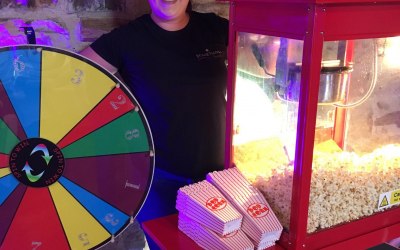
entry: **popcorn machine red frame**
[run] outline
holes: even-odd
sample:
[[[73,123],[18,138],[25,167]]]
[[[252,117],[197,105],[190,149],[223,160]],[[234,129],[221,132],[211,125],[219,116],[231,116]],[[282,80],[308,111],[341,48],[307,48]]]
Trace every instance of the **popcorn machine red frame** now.
[[[331,41],[344,40],[348,41],[346,48],[347,54],[345,61],[351,61],[352,40],[361,39],[400,36],[400,1],[390,0],[381,1],[349,0],[230,0],[230,32],[228,58],[227,130],[226,167],[231,167],[234,162],[233,144],[235,87],[237,59],[238,37],[238,32],[246,32],[302,40],[304,43],[302,59],[301,79],[302,85],[299,96],[299,104],[292,195],[289,230],[283,234],[278,245],[288,249],[365,249],[400,236],[400,211],[399,207],[313,233],[307,235],[307,225],[314,142],[318,94],[323,46],[324,41]],[[333,138],[339,146],[343,143],[343,127],[345,123],[346,110],[337,110]]]

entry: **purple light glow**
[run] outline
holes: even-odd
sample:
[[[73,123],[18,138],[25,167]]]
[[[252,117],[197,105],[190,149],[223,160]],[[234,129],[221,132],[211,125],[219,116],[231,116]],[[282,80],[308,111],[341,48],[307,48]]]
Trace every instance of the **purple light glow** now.
[[[16,1],[16,5],[20,5],[27,6],[28,4],[28,0],[16,0],[15,3]]]
[[[23,33],[15,35],[10,34],[10,33],[6,28],[4,24],[2,25],[0,25],[0,46],[5,46],[19,44],[26,44],[26,37]]]
[[[20,6],[28,6],[28,4],[29,0],[15,0],[15,5]],[[52,0],[52,1],[53,4],[57,4],[58,2],[58,0]]]
[[[36,20],[32,22],[31,25],[36,30],[40,30],[53,33],[61,34],[69,37],[69,32],[61,26],[53,21],[47,20]]]
[[[23,44],[27,44],[27,39],[21,27],[25,27],[30,26],[35,30],[36,40],[37,44],[52,46],[55,44],[59,47],[70,49],[70,35],[68,30],[57,23],[53,21],[49,20],[36,20],[28,24],[24,20],[20,19],[16,19],[14,20],[10,20],[6,23],[0,24],[0,46],[5,46]]]

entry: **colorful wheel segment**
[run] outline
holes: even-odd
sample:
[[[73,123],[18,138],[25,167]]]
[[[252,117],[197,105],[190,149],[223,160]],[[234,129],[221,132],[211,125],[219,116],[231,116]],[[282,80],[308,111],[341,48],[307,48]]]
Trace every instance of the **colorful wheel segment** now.
[[[91,249],[100,247],[124,230],[139,212],[149,192],[154,170],[154,149],[150,130],[144,114],[131,92],[116,78],[93,62],[76,54],[55,48],[31,45],[0,48],[0,227],[0,250],[25,249]]]

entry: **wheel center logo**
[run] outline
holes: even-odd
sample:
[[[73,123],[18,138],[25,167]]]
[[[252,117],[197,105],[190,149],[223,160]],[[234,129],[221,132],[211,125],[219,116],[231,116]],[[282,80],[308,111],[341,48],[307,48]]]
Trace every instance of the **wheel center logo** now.
[[[60,149],[54,144],[46,139],[38,138],[32,138],[20,142],[14,147],[10,154],[9,161],[10,170],[15,177],[22,183],[28,186],[35,187],[45,187],[50,185],[57,181],[61,177],[64,170],[64,158]]]

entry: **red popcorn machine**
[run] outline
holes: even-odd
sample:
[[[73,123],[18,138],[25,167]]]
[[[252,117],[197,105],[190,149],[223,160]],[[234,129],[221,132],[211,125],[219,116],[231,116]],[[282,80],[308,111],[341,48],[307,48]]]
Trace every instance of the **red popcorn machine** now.
[[[400,237],[400,14],[400,1],[334,0],[230,0],[230,32],[228,58],[227,126],[226,168],[237,166],[241,171],[263,194],[284,227],[284,232],[278,244],[285,249],[365,249]]]

